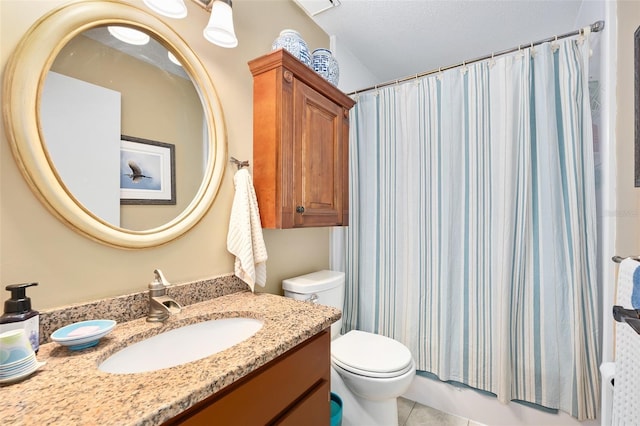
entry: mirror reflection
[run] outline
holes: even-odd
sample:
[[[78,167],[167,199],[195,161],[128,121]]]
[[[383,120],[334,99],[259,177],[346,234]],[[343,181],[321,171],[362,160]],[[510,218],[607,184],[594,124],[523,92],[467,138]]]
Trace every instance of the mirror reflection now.
[[[54,61],[43,85],[40,106],[40,121],[43,144],[58,177],[67,191],[93,215],[114,226],[133,231],[150,229],[163,225],[180,215],[196,196],[204,177],[208,130],[202,104],[197,90],[173,54],[151,36],[147,44],[127,44],[113,36],[106,26],[90,29],[71,39],[61,50]]]

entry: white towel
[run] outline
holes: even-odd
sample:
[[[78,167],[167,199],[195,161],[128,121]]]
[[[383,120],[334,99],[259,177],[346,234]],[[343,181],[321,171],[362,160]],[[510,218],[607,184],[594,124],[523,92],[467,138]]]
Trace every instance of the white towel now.
[[[257,200],[251,177],[247,169],[239,169],[234,176],[235,195],[232,206],[227,241],[227,250],[235,256],[235,275],[248,284],[252,292],[256,283],[264,288],[266,281],[266,269],[267,251],[264,243]]]
[[[640,370],[640,336],[627,323],[616,323],[615,381],[613,395],[613,404],[612,425],[618,426],[629,425],[637,425],[640,418]],[[640,263],[628,258],[621,262],[618,273],[618,284],[616,304],[631,309],[631,299],[633,288],[633,277],[640,267]]]

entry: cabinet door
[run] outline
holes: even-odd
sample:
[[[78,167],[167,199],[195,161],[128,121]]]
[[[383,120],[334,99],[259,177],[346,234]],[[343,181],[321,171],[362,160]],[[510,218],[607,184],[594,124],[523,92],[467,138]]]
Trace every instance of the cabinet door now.
[[[343,193],[346,188],[342,175],[343,169],[343,112],[342,107],[332,102],[316,91],[298,80],[294,80],[294,165],[294,202],[295,208],[294,227],[342,225]]]

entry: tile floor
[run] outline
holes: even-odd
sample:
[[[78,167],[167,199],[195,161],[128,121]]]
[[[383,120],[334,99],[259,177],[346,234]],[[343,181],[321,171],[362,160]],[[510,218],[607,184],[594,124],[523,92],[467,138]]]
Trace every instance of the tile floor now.
[[[428,425],[447,426],[485,426],[481,424],[468,419],[451,415],[445,413],[401,397],[398,400],[398,422],[399,426],[424,426]]]

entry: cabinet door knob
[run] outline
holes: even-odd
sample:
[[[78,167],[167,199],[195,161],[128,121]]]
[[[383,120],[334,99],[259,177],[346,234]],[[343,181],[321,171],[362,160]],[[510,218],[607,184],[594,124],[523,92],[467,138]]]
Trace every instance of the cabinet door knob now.
[[[296,212],[299,213],[303,213],[305,212],[305,208],[302,206],[297,206],[296,208]]]

